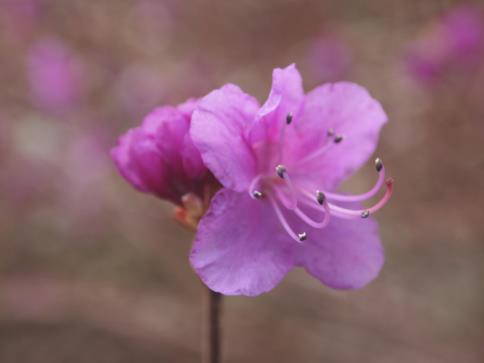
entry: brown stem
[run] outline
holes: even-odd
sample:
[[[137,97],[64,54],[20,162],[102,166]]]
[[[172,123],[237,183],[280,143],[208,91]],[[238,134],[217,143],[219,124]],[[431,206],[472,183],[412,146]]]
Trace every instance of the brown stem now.
[[[205,306],[205,313],[202,349],[202,363],[220,363],[220,358],[221,352],[220,347],[221,343],[220,324],[221,305],[222,299],[222,295],[207,288],[206,287]]]

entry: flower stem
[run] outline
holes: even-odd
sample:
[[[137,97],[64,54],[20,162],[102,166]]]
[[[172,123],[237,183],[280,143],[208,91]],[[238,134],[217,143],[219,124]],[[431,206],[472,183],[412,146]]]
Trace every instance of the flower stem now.
[[[220,324],[220,319],[222,295],[207,288],[206,290],[205,303],[205,313],[202,349],[202,363],[220,363],[220,354],[221,352],[220,347],[221,343]]]

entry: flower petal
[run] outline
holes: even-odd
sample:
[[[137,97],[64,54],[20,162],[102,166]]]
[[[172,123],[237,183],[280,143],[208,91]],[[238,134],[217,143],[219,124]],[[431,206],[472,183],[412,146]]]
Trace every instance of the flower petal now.
[[[183,167],[187,176],[193,179],[198,179],[208,171],[205,166],[198,150],[194,145],[189,133],[187,133],[184,138],[183,146],[180,152],[182,157]]]
[[[340,182],[348,177],[366,162],[376,148],[381,127],[386,123],[387,117],[379,102],[372,98],[366,89],[356,84],[344,82],[320,86],[307,94],[302,122],[296,125],[301,135],[305,135],[304,140],[300,145],[301,149],[309,150],[321,147],[321,143],[330,128],[334,130],[336,134],[341,134],[344,138],[342,142],[334,146],[321,156],[305,167],[311,177],[318,179],[322,187],[332,191]]]
[[[275,113],[272,115],[275,119],[284,120],[289,112],[296,116],[302,107],[304,97],[304,93],[301,76],[295,65],[292,64],[285,68],[276,68],[273,72],[271,92],[267,100],[260,110],[258,116],[263,117],[271,113]]]
[[[336,289],[355,289],[363,287],[377,277],[384,263],[384,253],[380,242],[377,223],[370,218],[355,220],[333,218],[325,229],[321,230],[309,229],[308,237],[301,251],[298,264],[304,267],[306,271],[326,285]]]
[[[181,151],[183,148],[184,141],[189,129],[189,117],[184,114],[176,108],[171,106],[163,106],[155,109],[147,115],[143,121],[142,128],[146,135],[154,139],[159,149],[164,162],[174,175],[179,175],[183,174],[183,168]]]
[[[150,193],[172,200],[176,198],[170,192],[166,178],[166,169],[162,161],[160,153],[153,138],[148,136],[139,128],[129,130],[124,136],[120,137],[118,145],[112,149],[111,154],[119,171],[125,179],[140,191]]]
[[[228,295],[243,295],[254,296],[268,291],[276,286],[293,266],[293,253],[294,243],[283,231],[268,203],[251,199],[247,193],[239,193],[223,188],[212,200],[210,209],[203,218],[200,223],[190,257],[191,264],[204,283],[212,290]]]
[[[245,139],[245,131],[254,121],[259,106],[257,100],[245,93],[235,85],[228,84],[204,97],[200,102],[192,117],[190,134],[195,145],[200,152],[205,164],[225,187],[238,191],[246,189],[255,175],[255,158]]]
[[[304,102],[304,92],[302,83],[302,79],[295,65],[293,64],[285,68],[277,68],[273,70],[272,87],[268,98],[258,113],[257,121],[250,131],[250,141],[252,145],[256,145],[261,141],[273,141],[279,138],[281,125],[284,125],[287,116],[290,112],[294,118],[298,118]]]
[[[207,173],[199,152],[189,137],[190,113],[195,106],[196,100],[190,100],[178,108],[170,106],[158,107],[145,117],[141,126],[130,130],[119,139],[119,144],[112,150],[112,156],[121,174],[140,191],[151,193],[180,205],[182,195],[190,192],[197,193],[201,192],[203,185],[203,179]]]

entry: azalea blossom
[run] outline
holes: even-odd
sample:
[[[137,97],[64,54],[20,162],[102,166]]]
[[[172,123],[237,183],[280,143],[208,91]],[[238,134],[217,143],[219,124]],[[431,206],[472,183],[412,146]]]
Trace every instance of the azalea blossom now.
[[[385,169],[380,158],[374,162],[378,177],[375,186],[368,192],[357,195],[345,195],[334,192],[339,184],[364,164],[375,150],[381,127],[386,123],[387,117],[380,104],[361,86],[346,82],[323,85],[304,95],[301,78],[295,66],[291,65],[287,69],[274,69],[272,89],[266,102],[262,105],[235,85],[228,84],[201,99],[192,117],[190,135],[204,162],[223,187],[213,198],[209,209],[200,222],[190,257],[191,264],[202,280],[210,289],[228,295],[258,295],[274,288],[292,268],[300,266],[327,286],[339,289],[351,289],[363,287],[377,276],[384,262],[384,256],[379,237],[377,223],[370,217],[387,202],[391,196],[393,181],[385,178]],[[385,190],[383,197],[371,207],[363,207],[361,203],[375,196],[381,188]]]
[[[120,137],[118,145],[112,149],[111,154],[121,175],[136,188],[142,192],[149,193],[178,205],[176,215],[179,220],[194,229],[199,219],[205,210],[205,206],[217,185],[203,163],[199,152],[195,147],[189,134],[191,116],[196,105],[196,100],[189,100],[177,107],[167,106],[157,108],[147,115],[140,126],[130,130]]]
[[[34,103],[46,111],[61,114],[78,106],[85,86],[87,82],[87,78],[83,70],[83,66],[79,61],[63,43],[61,40],[54,38],[46,38],[38,41],[34,45],[30,50],[27,61],[27,73],[31,93]]]
[[[411,76],[424,83],[432,84],[436,82],[450,70],[469,70],[482,61],[484,46],[484,32],[482,12],[479,8],[468,6],[459,6],[452,9],[430,26],[428,30],[410,44],[406,52],[405,61],[406,68]]]

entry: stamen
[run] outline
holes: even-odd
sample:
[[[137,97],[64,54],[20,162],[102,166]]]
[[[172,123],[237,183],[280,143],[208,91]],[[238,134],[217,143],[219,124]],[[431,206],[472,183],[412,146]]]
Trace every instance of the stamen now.
[[[301,232],[303,233],[299,233],[298,236],[299,241],[301,241],[301,242],[306,240],[307,236],[306,232]]]
[[[367,192],[362,194],[356,195],[342,195],[326,192],[326,197],[331,200],[335,201],[348,202],[352,202],[363,201],[371,198],[376,195],[383,185],[385,180],[385,169],[382,161],[379,157],[375,161],[375,167],[379,174],[378,179],[374,186]]]
[[[275,169],[277,174],[280,178],[284,179],[284,177],[286,173],[286,168],[284,165],[278,164]]]
[[[291,198],[292,206],[291,204],[291,209],[293,209],[297,208],[297,197],[296,195],[294,186],[284,165],[279,165],[277,166],[276,167],[276,171],[277,175],[285,181],[289,191]]]
[[[258,190],[256,190],[256,187],[260,180],[262,179],[263,175],[261,174],[259,174],[252,180],[249,186],[248,191],[250,196],[255,199],[261,199],[257,196],[260,192],[261,195],[263,193]]]
[[[376,158],[375,161],[375,167],[377,172],[379,173],[383,168],[383,163],[381,159],[380,158]]]
[[[304,239],[300,238],[301,234],[303,236],[307,235],[303,232],[298,234],[295,233],[289,225],[284,216],[277,203],[273,198],[269,198],[269,200],[276,214],[278,219],[282,226],[284,228],[291,238],[293,238],[296,242],[301,243]]]
[[[291,123],[293,119],[293,117],[292,113],[288,113],[286,117],[286,123],[287,125],[291,124]]]
[[[335,142],[333,138],[333,142],[327,142],[320,148],[315,151],[311,154],[307,156],[299,162],[301,163],[301,164],[315,159],[323,155],[338,142]],[[332,136],[328,135],[328,139],[332,138],[330,137]]]
[[[326,198],[323,192],[322,192],[318,190],[317,192],[316,190],[316,198],[317,202],[321,205],[323,205]]]
[[[329,150],[332,146],[333,145],[338,144],[342,142],[344,138],[343,135],[335,135],[335,133],[334,129],[330,128],[327,132],[327,137],[328,139],[332,139],[333,141],[332,143],[328,141],[320,148],[311,154],[305,157],[301,162],[302,163],[312,160],[321,156]]]
[[[263,198],[263,193],[257,190],[254,190],[252,194],[252,195],[255,199],[259,199]]]
[[[290,203],[285,196],[281,191],[276,189],[276,193],[283,205],[287,208],[294,211],[299,218],[303,220],[306,224],[319,229],[326,227],[329,222],[330,216],[330,211],[327,203],[324,203],[324,217],[322,221],[317,221],[313,219],[303,212],[297,205],[297,198],[296,200],[296,204],[291,206]],[[322,211],[320,207],[315,208],[318,212]],[[301,202],[305,205],[304,201]]]
[[[283,159],[283,155],[284,147],[286,136],[286,127],[291,124],[293,120],[293,116],[291,112],[289,112],[286,116],[286,121],[282,126],[280,132],[280,134],[278,146],[278,154],[280,163]]]
[[[376,204],[369,208],[364,210],[353,210],[334,205],[329,203],[330,210],[332,215],[343,218],[349,218],[351,219],[360,217],[362,218],[366,218],[380,209],[389,201],[392,195],[393,191],[393,184],[394,180],[391,178],[385,182],[387,190],[384,195]]]
[[[336,135],[334,138],[334,143],[337,144],[341,142],[342,140],[343,142],[343,136],[341,135]]]

